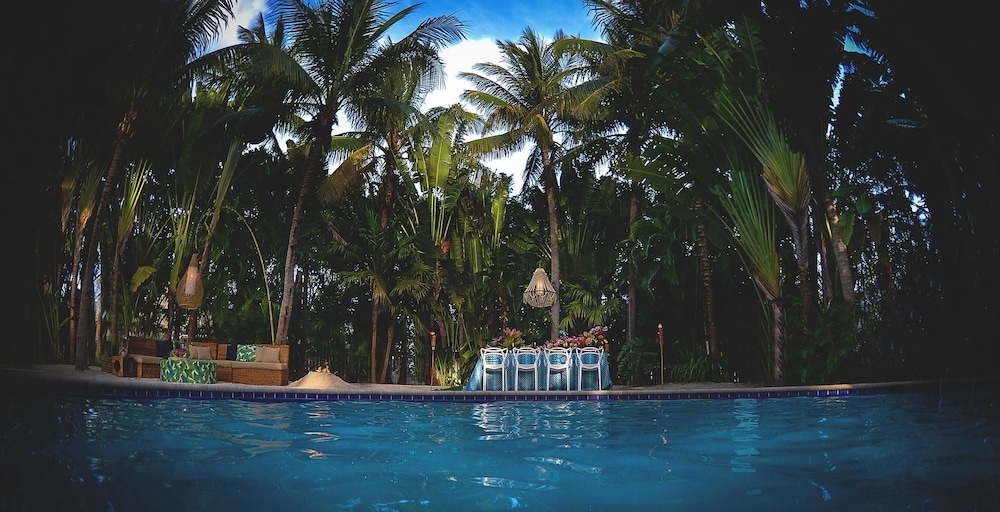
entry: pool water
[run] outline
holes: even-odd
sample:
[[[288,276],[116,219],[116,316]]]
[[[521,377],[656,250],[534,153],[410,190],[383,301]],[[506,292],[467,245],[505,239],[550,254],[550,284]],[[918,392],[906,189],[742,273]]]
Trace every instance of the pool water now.
[[[0,510],[188,511],[266,510],[270,511],[631,510],[920,510],[1000,510],[1000,420],[996,392],[952,395],[897,393],[831,398],[456,403],[324,401],[298,402],[170,399],[138,400],[5,396],[0,424]]]

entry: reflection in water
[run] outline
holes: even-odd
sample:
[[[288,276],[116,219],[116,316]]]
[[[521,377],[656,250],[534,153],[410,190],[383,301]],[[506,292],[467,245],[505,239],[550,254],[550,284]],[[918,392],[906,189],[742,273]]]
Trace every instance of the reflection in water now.
[[[761,454],[752,444],[761,439],[757,432],[759,425],[758,399],[737,399],[732,402],[734,406],[733,414],[738,422],[732,433],[732,439],[735,444],[735,457],[730,461],[731,471],[751,473],[756,472],[752,462]]]
[[[261,403],[223,400],[92,400],[0,395],[0,502],[13,510],[294,510],[298,512],[341,510],[719,510],[738,507],[741,512],[784,510],[999,510],[996,439],[1000,439],[998,394],[979,393],[943,401],[937,396],[893,394],[832,400],[802,398],[617,402],[515,402],[465,403],[348,402]]]
[[[608,409],[597,404],[584,404],[569,402],[544,402],[513,405],[509,403],[480,403],[472,406],[471,416],[483,433],[479,440],[492,440],[515,439],[529,437],[540,437],[570,441],[594,440],[608,435],[605,425]]]

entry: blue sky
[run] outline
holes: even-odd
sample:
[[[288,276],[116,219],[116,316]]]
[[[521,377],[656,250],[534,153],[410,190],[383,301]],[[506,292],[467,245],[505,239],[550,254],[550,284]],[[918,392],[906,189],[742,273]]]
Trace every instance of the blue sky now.
[[[569,35],[595,39],[600,38],[592,26],[590,14],[581,0],[410,0],[398,0],[389,10],[394,12],[414,4],[421,4],[414,13],[397,25],[402,30],[409,31],[424,19],[448,14],[456,16],[466,26],[466,39],[442,52],[447,77],[444,88],[431,94],[425,102],[424,109],[456,103],[462,91],[468,88],[468,83],[457,78],[458,73],[471,71],[474,64],[482,62],[500,62],[495,40],[517,40],[528,26],[543,37],[550,38],[560,29]],[[218,45],[225,46],[237,43],[235,34],[237,26],[247,27],[266,6],[266,0],[238,0],[236,7],[236,17]],[[521,175],[527,156],[527,150],[504,160],[487,161],[486,164],[514,177],[514,194],[521,189]]]
[[[422,19],[435,16],[450,14],[454,15],[466,24],[468,39],[516,39],[523,29],[529,26],[544,36],[551,38],[559,28],[571,36],[594,37],[594,33],[590,19],[582,0],[468,0],[464,1],[446,0],[401,0],[396,4],[400,8],[418,3],[422,4],[415,13],[414,19]]]

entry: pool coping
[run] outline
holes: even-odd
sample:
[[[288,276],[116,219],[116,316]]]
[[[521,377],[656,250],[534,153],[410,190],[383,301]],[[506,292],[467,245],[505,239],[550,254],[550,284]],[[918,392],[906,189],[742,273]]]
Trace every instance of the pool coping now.
[[[457,402],[616,401],[699,399],[758,399],[800,397],[841,397],[895,392],[973,390],[979,387],[996,387],[1000,382],[1000,376],[963,379],[948,379],[799,386],[758,386],[741,383],[669,383],[661,386],[639,387],[614,386],[609,390],[587,391],[466,391],[427,385],[390,385],[345,383],[342,389],[315,389],[284,386],[261,386],[226,383],[202,384],[163,382],[156,379],[143,379],[115,376],[95,366],[79,372],[71,365],[0,365],[0,382],[5,389],[95,398],[161,399],[168,398],[211,399],[232,399],[269,402],[308,401],[376,401]]]

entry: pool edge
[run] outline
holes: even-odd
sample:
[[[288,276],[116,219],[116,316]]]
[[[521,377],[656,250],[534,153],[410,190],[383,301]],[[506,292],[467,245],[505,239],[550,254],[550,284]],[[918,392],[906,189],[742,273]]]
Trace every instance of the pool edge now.
[[[350,389],[311,389],[282,386],[250,386],[224,383],[210,384],[191,384],[162,382],[157,380],[117,377],[95,368],[84,371],[68,371],[58,365],[12,366],[0,364],[0,380],[6,389],[20,392],[36,392],[99,398],[159,399],[166,398],[211,399],[233,399],[253,401],[374,401],[457,402],[502,402],[679,400],[686,399],[758,399],[800,397],[841,397],[894,392],[974,389],[978,386],[994,387],[1000,384],[1000,376],[962,379],[946,379],[803,386],[757,387],[740,384],[729,385],[724,383],[674,384],[661,387],[623,388],[599,391],[560,391],[540,392],[464,391],[421,386],[350,384]]]

